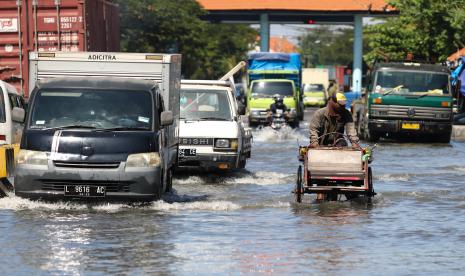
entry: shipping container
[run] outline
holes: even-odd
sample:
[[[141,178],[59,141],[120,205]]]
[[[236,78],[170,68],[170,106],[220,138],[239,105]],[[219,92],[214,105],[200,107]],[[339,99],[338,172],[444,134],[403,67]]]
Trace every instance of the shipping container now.
[[[119,13],[118,5],[107,0],[0,0],[0,79],[12,84],[27,97],[29,89],[28,81],[29,67],[28,52],[35,51],[85,51],[116,52],[120,50],[120,36]]]

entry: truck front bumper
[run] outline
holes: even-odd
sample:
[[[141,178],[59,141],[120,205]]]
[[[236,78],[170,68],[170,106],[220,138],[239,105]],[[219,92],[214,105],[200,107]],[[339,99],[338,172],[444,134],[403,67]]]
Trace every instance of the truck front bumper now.
[[[229,155],[221,154],[197,154],[196,156],[192,156],[180,157],[178,160],[178,168],[183,169],[199,169],[206,170],[229,169],[233,169],[237,168],[237,162],[238,154],[227,154]]]
[[[49,169],[49,166],[35,165],[23,165],[17,165],[15,178],[14,182],[15,194],[20,197],[32,199],[58,200],[69,199],[76,199],[110,201],[149,201],[156,200],[158,195],[157,191],[162,188],[161,175],[161,167],[123,169],[125,165],[121,164],[118,169],[89,169],[61,168]],[[90,198],[84,197],[73,197],[65,196],[65,186],[105,186],[105,197]]]
[[[368,124],[369,130],[375,132],[382,134],[390,133],[395,134],[399,134],[418,135],[427,134],[450,133],[452,130],[452,122],[442,122],[420,121],[391,120],[371,119]]]

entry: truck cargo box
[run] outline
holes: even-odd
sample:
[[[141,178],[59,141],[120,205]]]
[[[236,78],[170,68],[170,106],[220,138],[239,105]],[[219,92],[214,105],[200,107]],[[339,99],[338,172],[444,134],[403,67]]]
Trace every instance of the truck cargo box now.
[[[104,0],[0,0],[0,79],[12,84],[27,97],[30,90],[28,77],[29,69],[28,52],[33,51],[120,51],[119,7],[110,1]]]
[[[30,71],[29,76],[30,83],[28,92],[32,91],[36,82],[41,79],[59,77],[115,77],[154,80],[159,84],[165,107],[165,110],[169,110],[173,112],[174,124],[169,127],[169,141],[173,146],[177,144],[178,140],[179,104],[179,98],[181,67],[181,55],[177,54],[159,54],[100,52],[31,52],[29,56],[29,67]]]

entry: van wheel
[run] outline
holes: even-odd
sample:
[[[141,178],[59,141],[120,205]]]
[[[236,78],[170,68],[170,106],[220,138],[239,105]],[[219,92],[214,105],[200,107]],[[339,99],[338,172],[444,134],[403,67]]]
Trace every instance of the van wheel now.
[[[243,159],[239,161],[239,167],[240,169],[244,169],[246,166],[247,160],[244,156]]]
[[[172,169],[170,169],[165,173],[164,180],[165,178],[166,187],[165,192],[171,192],[172,190],[172,175],[173,177]]]

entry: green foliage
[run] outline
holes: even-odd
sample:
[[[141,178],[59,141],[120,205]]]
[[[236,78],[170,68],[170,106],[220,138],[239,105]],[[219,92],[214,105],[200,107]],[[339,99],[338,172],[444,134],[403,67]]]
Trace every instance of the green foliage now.
[[[364,36],[368,46],[365,50],[365,59],[371,61],[384,55],[388,56],[392,60],[405,58],[408,53],[413,53],[415,59],[423,59],[433,61],[442,61],[459,48],[464,47],[465,39],[465,7],[456,0],[395,0],[390,3],[400,12],[399,16],[387,19],[384,23],[370,26],[365,29]]]
[[[257,32],[248,26],[242,25],[210,24],[200,19],[206,13],[195,0],[118,0],[121,12],[122,51],[134,52],[182,53],[182,73],[185,78],[217,78],[225,73],[238,62],[246,57],[246,53],[256,38]]]
[[[332,30],[326,26],[321,26],[323,27],[314,28],[307,31],[308,32],[299,38],[299,47],[303,60],[304,67],[313,67],[317,65],[347,65],[352,61],[353,51],[353,28],[341,28],[336,30]]]

